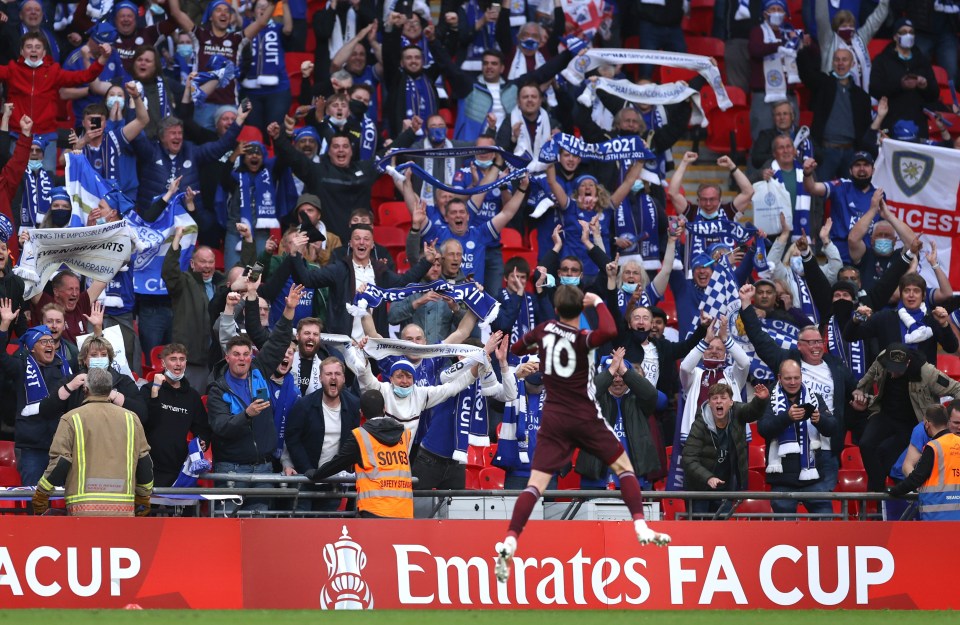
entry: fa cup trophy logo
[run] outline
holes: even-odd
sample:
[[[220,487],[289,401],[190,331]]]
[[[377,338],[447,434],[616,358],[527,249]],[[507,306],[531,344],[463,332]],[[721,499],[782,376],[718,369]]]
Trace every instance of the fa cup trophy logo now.
[[[366,567],[366,557],[361,546],[349,536],[346,526],[343,526],[341,538],[335,543],[326,543],[323,552],[328,571],[328,579],[321,591],[320,602],[322,609],[348,610],[373,609],[373,597],[370,589],[361,576],[361,571]]]

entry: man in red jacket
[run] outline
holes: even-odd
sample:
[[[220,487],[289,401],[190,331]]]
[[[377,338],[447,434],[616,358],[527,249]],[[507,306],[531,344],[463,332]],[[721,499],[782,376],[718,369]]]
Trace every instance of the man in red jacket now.
[[[66,71],[49,56],[47,44],[44,36],[38,33],[25,33],[21,39],[21,55],[18,59],[0,67],[0,78],[7,86],[7,101],[14,103],[14,110],[28,116],[34,120],[34,132],[53,142],[56,136],[56,115],[60,88],[84,85],[99,76],[112,51],[110,44],[101,45],[100,57],[85,70]]]
[[[18,241],[14,227],[15,223],[11,208],[11,204],[24,175],[32,144],[32,135],[33,121],[28,115],[23,115],[20,120],[20,135],[16,144],[13,154],[0,172],[0,234],[0,244],[9,249],[12,257],[19,257]]]

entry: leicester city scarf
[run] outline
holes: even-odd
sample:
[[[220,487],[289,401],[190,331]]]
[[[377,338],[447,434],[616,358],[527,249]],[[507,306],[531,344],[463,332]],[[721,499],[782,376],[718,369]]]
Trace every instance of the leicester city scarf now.
[[[25,188],[22,195],[21,214],[21,228],[37,227],[50,208],[51,202],[50,194],[53,185],[49,172],[41,168],[34,174],[28,170],[23,179]]]
[[[644,260],[645,268],[649,262],[654,269],[659,266],[661,255],[659,244],[659,212],[655,203],[648,193],[642,192],[630,194],[616,209],[615,219],[615,236],[626,240],[630,242],[630,246],[620,250],[621,255],[640,254]]]
[[[391,302],[405,299],[410,296],[429,291],[435,291],[449,295],[456,300],[464,303],[480,320],[480,324],[488,324],[498,316],[500,304],[494,298],[486,294],[476,283],[470,282],[452,285],[441,279],[429,283],[386,289],[381,289],[373,285],[367,285],[365,292],[358,292],[355,296],[353,305],[348,307],[348,311],[355,316],[361,316],[365,314],[366,309],[376,308],[385,301]]]
[[[801,164],[795,160],[793,171],[785,171],[781,169],[778,162],[774,160],[771,166],[776,180],[782,183],[784,176],[795,176],[796,201],[793,207],[793,236],[798,237],[804,232],[809,233],[810,227],[809,222],[811,207],[811,198],[804,187],[803,182],[803,173]]]
[[[28,352],[26,356],[24,379],[25,396],[26,402],[20,414],[24,416],[30,416],[39,414],[39,406],[41,401],[48,396],[48,390],[40,368],[34,358],[32,354]]]
[[[376,124],[368,115],[364,115],[361,121],[360,151],[359,158],[360,161],[372,160],[376,154],[379,132]]]
[[[281,49],[279,39],[280,26],[274,23],[270,23],[254,37],[249,46],[250,52],[249,63],[244,69],[244,78],[241,85],[246,89],[254,89],[278,86],[281,73],[286,71],[285,64],[280,54]]]
[[[422,359],[437,358],[452,358],[463,357],[470,365],[484,363],[486,359],[483,348],[462,344],[444,344],[446,343],[424,345],[398,339],[389,339],[368,337],[363,351],[370,357],[378,361],[391,356],[413,357]],[[324,337],[335,336],[323,334],[321,338],[325,343],[329,341]]]
[[[791,454],[800,454],[800,470],[799,479],[806,481],[819,479],[820,475],[816,468],[816,451],[821,447],[819,432],[808,418],[799,422],[793,422],[788,425],[775,441],[770,442],[767,473],[783,473],[782,457]],[[774,415],[786,412],[792,404],[788,400],[780,384],[776,384],[771,396],[771,402]],[[800,389],[800,394],[796,404],[801,405],[817,401],[803,384]]]
[[[896,309],[900,320],[899,328],[903,342],[907,344],[916,344],[932,338],[933,332],[931,328],[923,322],[927,312],[926,304],[922,302],[919,308],[912,310],[905,308],[901,302]]]
[[[506,303],[512,298],[521,298],[520,311],[510,331],[510,341],[511,345],[519,341],[522,336],[531,330],[536,326],[535,315],[535,308],[533,297],[527,293],[516,295],[510,292],[506,289],[502,289],[501,294],[501,302]]]
[[[714,243],[721,243],[725,246],[731,248],[747,242],[750,237],[750,230],[746,227],[721,215],[714,219],[698,219],[687,222],[686,229],[689,236],[687,244],[689,254],[691,258],[698,253],[707,253],[707,248]]]
[[[252,224],[255,229],[271,229],[280,227],[277,211],[277,191],[273,182],[269,164],[265,164],[258,172],[240,171],[232,173],[234,177],[238,182],[238,189],[240,209],[240,219]],[[265,149],[261,144],[261,148],[265,153]]]
[[[596,91],[603,91],[613,94],[626,101],[636,104],[652,105],[653,110],[662,110],[662,106],[679,103],[690,99],[692,103],[692,111],[689,125],[704,127],[708,125],[707,119],[701,107],[701,98],[699,92],[680,82],[661,84],[650,83],[641,85],[633,83],[625,79],[615,80],[602,77],[598,77],[596,82],[592,82],[576,100],[587,107],[592,107]]]
[[[436,93],[427,76],[423,71],[416,75],[406,74],[404,84],[404,92],[405,114],[408,119],[418,115],[421,119],[426,120],[438,110]]]
[[[285,443],[285,427],[290,408],[301,396],[299,389],[289,371],[283,378],[282,384],[278,384],[272,379],[268,379],[267,386],[271,394],[275,427],[277,434],[277,443],[273,455],[277,460],[281,457]]]
[[[56,354],[61,358],[61,371],[65,378],[73,374],[70,364],[68,349],[64,340],[61,340],[56,352]]]
[[[794,280],[797,287],[800,307],[803,314],[815,324],[820,325],[819,312],[815,305],[807,283],[804,277],[791,268]]]
[[[192,95],[195,106],[199,106],[206,102],[207,95],[200,87],[210,81],[217,80],[219,88],[227,87],[234,78],[237,72],[234,63],[221,55],[214,55],[208,60],[208,71],[199,72],[194,80]]]
[[[185,488],[195,486],[200,474],[211,470],[212,465],[204,456],[200,439],[194,438],[188,444],[188,455],[184,462],[180,472],[172,487],[177,488]]]
[[[467,461],[468,447],[473,444],[476,436],[475,431],[480,429],[474,422],[483,421],[483,436],[487,436],[486,429],[486,404],[480,392],[480,381],[476,380],[461,391],[456,398],[455,411],[456,419],[454,432],[455,441],[452,459],[462,463]],[[440,377],[441,383],[448,383],[465,373],[474,364],[466,360],[461,360],[441,372]]]
[[[545,163],[556,162],[561,149],[587,160],[595,160],[605,162],[617,162],[625,159],[636,160],[656,160],[656,154],[649,150],[642,139],[638,136],[627,136],[619,137],[595,144],[588,143],[579,137],[563,133],[559,133],[554,135],[551,141],[544,145],[540,152],[539,160]]]
[[[600,49],[594,48],[582,55],[576,56],[561,74],[574,85],[580,85],[586,73],[604,64],[612,65],[643,64],[669,66],[697,71],[715,91],[720,110],[727,110],[733,106],[723,84],[720,72],[710,57],[685,53],[650,50],[620,49]]]
[[[852,371],[856,380],[860,381],[867,370],[865,343],[861,340],[849,342],[842,338],[842,330],[835,316],[831,316],[827,329],[827,339],[828,351],[842,360],[846,367]]]
[[[436,189],[441,189],[459,195],[472,195],[485,192],[523,177],[526,173],[526,168],[530,161],[530,157],[518,156],[497,146],[474,146],[458,148],[442,148],[404,149],[392,151],[377,163],[378,170],[392,174],[399,174],[411,168],[424,182],[431,185]],[[506,176],[487,184],[469,188],[448,185],[442,180],[438,179],[416,162],[410,160],[395,167],[389,165],[394,158],[455,159],[491,153],[498,153],[512,169]]]

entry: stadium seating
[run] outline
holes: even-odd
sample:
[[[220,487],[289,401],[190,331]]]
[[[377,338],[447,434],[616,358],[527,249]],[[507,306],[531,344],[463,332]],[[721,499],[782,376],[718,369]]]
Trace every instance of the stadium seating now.
[[[17,464],[16,459],[14,441],[0,441],[0,466],[11,467],[16,468]]]
[[[393,254],[405,250],[407,231],[398,227],[388,226],[377,226],[374,232],[374,239],[376,243],[385,247]]]
[[[387,201],[379,205],[376,210],[377,221],[376,226],[392,226],[406,229],[410,227],[412,222],[409,210],[404,202],[400,201]]]
[[[766,469],[765,450],[765,446],[761,445],[748,445],[748,452],[749,456],[748,465],[749,469],[758,469],[762,471]]]
[[[769,491],[770,489],[766,481],[766,473],[761,469],[750,469],[748,472],[748,479],[747,490],[754,491]]]
[[[9,488],[12,487],[17,487],[21,486],[21,480],[20,475],[15,467],[0,465],[0,486]]]
[[[485,490],[502,490],[504,487],[505,471],[498,467],[490,466],[480,470],[478,475],[479,479],[480,489]]]
[[[741,501],[735,510],[734,514],[734,518],[738,518],[741,520],[751,520],[736,516],[742,514],[761,514],[772,515],[773,511],[771,505],[770,500],[750,499],[746,499]]]
[[[841,469],[854,470],[863,470],[864,468],[861,453],[859,447],[853,446],[851,447],[846,447],[841,454]]]

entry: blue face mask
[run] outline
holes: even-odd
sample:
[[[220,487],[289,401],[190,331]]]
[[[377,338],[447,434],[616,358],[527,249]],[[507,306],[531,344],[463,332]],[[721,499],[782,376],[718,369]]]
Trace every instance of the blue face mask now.
[[[109,367],[109,358],[105,356],[101,357],[90,357],[89,360],[88,369],[105,369]]]
[[[178,44],[176,47],[176,53],[180,56],[186,58],[190,58],[194,53],[194,48],[192,44]]]
[[[538,40],[530,38],[531,39],[524,39],[518,42],[521,47],[527,50],[537,50],[541,44]]]
[[[580,277],[568,276],[560,276],[560,284],[570,286],[578,286],[580,283]]]
[[[873,246],[875,253],[884,256],[890,255],[893,251],[894,247],[894,241],[887,239],[878,239],[873,242]]]
[[[27,164],[29,171],[35,172],[41,169],[43,164],[42,160],[29,160]]]
[[[545,280],[544,287],[549,288],[554,288],[556,285],[556,280],[553,275],[547,273]]]
[[[833,70],[830,74],[839,80],[844,80],[850,77],[850,72],[841,75],[834,71]]]
[[[447,134],[446,128],[428,128],[428,137],[431,143],[436,144],[440,144],[445,142]]]
[[[706,220],[710,220],[715,219],[719,217],[720,211],[718,210],[712,214],[705,214],[702,210],[698,210],[698,214],[700,218]]]
[[[641,192],[643,189],[643,181],[639,180],[638,180],[633,183],[631,190],[634,194]]]
[[[122,108],[124,105],[125,101],[123,96],[109,96],[106,101],[107,108],[112,110],[115,105],[118,105]]]
[[[479,160],[475,159],[475,165],[480,169],[486,169],[492,166],[494,160]]]
[[[637,289],[639,284],[633,283],[623,283],[621,287],[624,292],[629,294],[633,294]]]
[[[164,10],[163,6],[162,6],[158,4],[152,4],[150,7],[151,12],[156,15],[163,15],[165,11]]]
[[[408,397],[412,394],[414,386],[406,387],[395,386],[392,386],[393,392],[398,398],[404,398]]]

